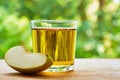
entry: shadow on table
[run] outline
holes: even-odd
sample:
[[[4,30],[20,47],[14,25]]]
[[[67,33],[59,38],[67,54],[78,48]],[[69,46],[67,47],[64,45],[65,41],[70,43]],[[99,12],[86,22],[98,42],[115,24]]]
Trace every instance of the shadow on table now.
[[[69,79],[70,75],[71,75],[75,72],[73,71],[69,71],[71,72],[43,72],[35,74],[28,74],[14,73],[4,73],[5,76],[12,77],[17,77],[17,78],[21,77],[26,79],[30,78],[31,79],[39,79],[37,78],[41,79],[39,78],[44,79],[57,78],[55,79],[62,78],[67,78],[68,77]]]

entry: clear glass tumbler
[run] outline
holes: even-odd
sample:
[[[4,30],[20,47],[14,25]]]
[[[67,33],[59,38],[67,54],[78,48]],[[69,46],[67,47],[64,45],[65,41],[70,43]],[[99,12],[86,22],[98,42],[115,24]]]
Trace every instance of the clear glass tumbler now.
[[[73,20],[33,20],[31,21],[32,31],[32,36],[33,52],[36,53],[40,53],[49,55],[53,60],[53,65],[48,69],[45,71],[52,72],[62,72],[69,71],[73,70],[74,65],[75,51],[76,41],[77,25],[77,21]]]

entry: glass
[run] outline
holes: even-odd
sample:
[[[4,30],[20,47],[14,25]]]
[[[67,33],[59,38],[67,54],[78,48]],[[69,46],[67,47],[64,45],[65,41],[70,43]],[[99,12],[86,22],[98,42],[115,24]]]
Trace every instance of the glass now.
[[[32,31],[32,36],[33,52],[36,53],[41,53],[49,55],[53,60],[53,65],[48,69],[45,71],[52,72],[62,72],[69,71],[73,70],[74,64],[75,51],[76,41],[77,24],[77,21],[71,20],[33,20],[31,21]]]

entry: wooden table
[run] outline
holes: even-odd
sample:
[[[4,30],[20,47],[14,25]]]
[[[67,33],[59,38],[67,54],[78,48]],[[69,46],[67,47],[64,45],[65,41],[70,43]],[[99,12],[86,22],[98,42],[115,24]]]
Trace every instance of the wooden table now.
[[[33,75],[25,75],[21,74],[18,72],[12,69],[6,64],[4,60],[0,60],[0,80],[120,80],[120,59],[75,59],[75,66],[74,71],[62,73],[47,73],[43,72]]]

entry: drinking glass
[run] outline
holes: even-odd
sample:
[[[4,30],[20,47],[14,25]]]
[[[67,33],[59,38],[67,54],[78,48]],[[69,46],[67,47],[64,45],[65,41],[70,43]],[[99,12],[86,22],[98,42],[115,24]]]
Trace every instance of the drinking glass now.
[[[53,62],[53,65],[45,71],[52,72],[62,72],[69,71],[73,70],[74,66],[75,51],[76,41],[77,25],[77,21],[73,20],[33,20],[31,21],[32,31],[32,36],[33,52],[35,53],[39,53],[48,55],[52,58]]]

